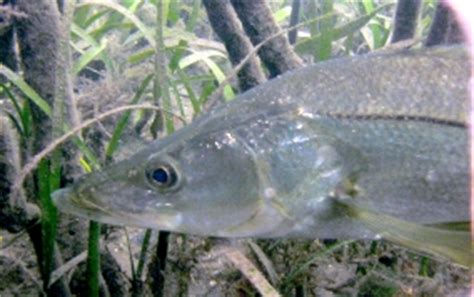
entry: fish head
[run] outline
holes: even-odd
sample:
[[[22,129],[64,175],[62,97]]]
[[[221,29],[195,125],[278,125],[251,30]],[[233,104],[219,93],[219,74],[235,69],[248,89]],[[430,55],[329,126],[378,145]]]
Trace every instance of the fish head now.
[[[140,227],[203,235],[221,235],[223,230],[229,230],[244,223],[254,216],[259,206],[258,179],[252,154],[240,140],[227,130],[209,131],[183,128],[182,130],[162,140],[157,141],[128,159],[121,161],[102,170],[85,175],[69,188],[58,190],[53,195],[53,199],[60,210],[89,219],[105,223]]]

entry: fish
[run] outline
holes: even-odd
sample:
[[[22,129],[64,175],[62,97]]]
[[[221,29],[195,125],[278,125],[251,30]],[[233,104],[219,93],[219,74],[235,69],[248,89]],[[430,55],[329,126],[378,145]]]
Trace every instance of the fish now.
[[[230,102],[219,105],[169,136],[156,140],[129,158],[82,177],[72,186],[53,192],[53,199],[59,210],[102,223],[158,229],[205,236],[275,238],[324,238],[377,239],[381,237],[426,252],[431,252],[467,266],[471,266],[472,241],[468,230],[451,230],[443,226],[470,221],[469,205],[468,104],[469,57],[462,46],[408,49],[334,59],[301,68],[273,79],[238,96]]]

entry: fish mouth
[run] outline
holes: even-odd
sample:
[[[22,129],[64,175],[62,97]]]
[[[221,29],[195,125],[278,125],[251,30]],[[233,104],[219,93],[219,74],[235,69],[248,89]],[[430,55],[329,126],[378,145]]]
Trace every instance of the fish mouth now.
[[[63,212],[90,220],[113,225],[137,227],[142,228],[148,228],[171,231],[180,231],[183,218],[181,212],[175,212],[155,214],[151,213],[138,214],[136,213],[124,212],[117,210],[112,211],[87,199],[82,196],[77,194],[73,187],[60,189],[52,193],[52,199],[57,208]]]
[[[102,207],[78,195],[74,190],[74,188],[64,188],[56,191],[52,193],[52,198],[53,202],[58,209],[64,212],[84,218],[96,221],[103,222],[106,217],[113,217],[113,213]]]

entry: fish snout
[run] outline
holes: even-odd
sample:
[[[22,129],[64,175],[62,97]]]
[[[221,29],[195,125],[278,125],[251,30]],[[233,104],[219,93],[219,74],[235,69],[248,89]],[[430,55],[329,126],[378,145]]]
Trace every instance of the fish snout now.
[[[52,200],[54,204],[57,208],[61,208],[61,206],[66,199],[71,196],[72,192],[71,194],[72,190],[69,188],[63,188],[53,192],[51,195]]]

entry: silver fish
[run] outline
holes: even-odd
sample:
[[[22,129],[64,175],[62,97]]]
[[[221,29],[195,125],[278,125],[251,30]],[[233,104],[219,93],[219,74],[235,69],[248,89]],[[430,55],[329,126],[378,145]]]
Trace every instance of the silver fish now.
[[[423,250],[422,233],[434,238],[437,231],[458,238],[460,233],[426,225],[440,226],[446,223],[469,221],[469,170],[467,121],[469,61],[462,47],[453,47],[374,54],[338,59],[314,65],[283,75],[247,92],[203,115],[190,125],[163,139],[158,140],[136,154],[101,171],[84,176],[71,187],[53,193],[56,204],[63,211],[100,222],[160,229],[208,236],[243,237],[374,238],[382,236]],[[470,256],[471,239],[462,236],[461,258],[452,257],[452,253],[436,252],[462,262]],[[440,245],[450,240],[443,235]],[[378,219],[385,221],[378,226]]]

